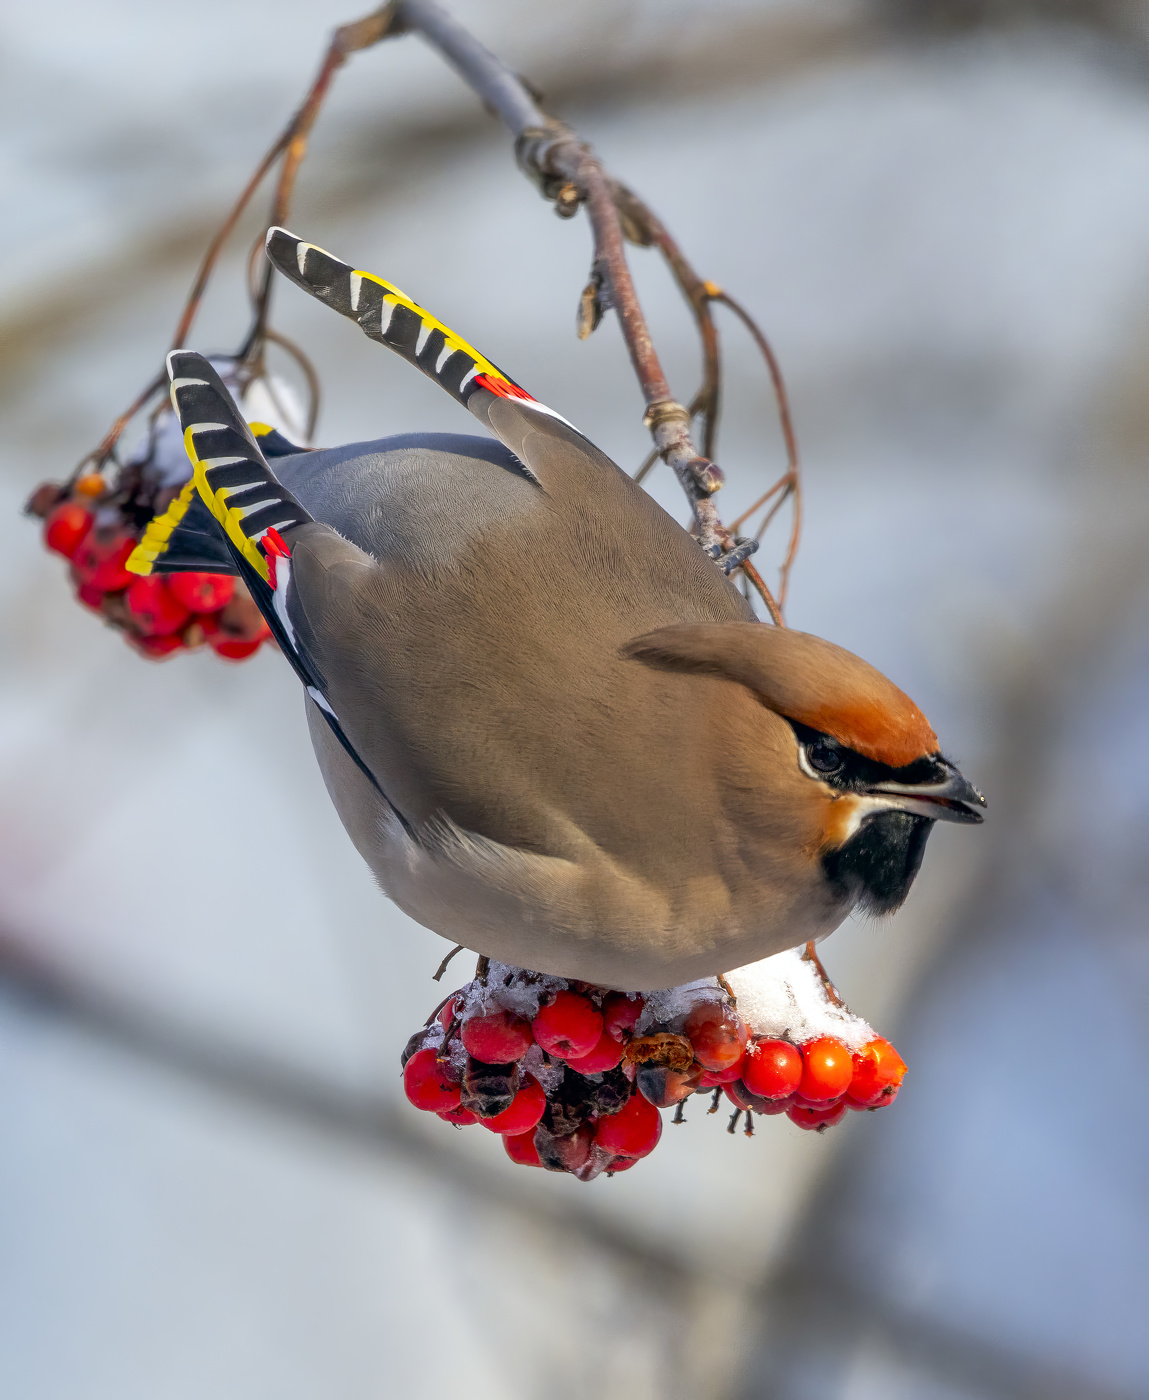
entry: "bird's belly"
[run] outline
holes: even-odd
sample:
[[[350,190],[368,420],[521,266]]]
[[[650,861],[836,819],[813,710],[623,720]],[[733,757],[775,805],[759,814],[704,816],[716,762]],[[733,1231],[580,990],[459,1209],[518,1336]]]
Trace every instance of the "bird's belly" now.
[[[347,758],[311,704],[307,714],[314,748],[330,796],[350,837],[385,892],[412,919],[449,940],[503,962],[623,990],[649,990],[723,972],[823,936],[839,923],[846,910],[829,905],[819,891],[782,905],[772,891],[748,883],[733,896],[728,883],[712,876],[677,879],[672,886],[622,870],[591,846],[571,860],[514,850],[439,822],[412,834]]]

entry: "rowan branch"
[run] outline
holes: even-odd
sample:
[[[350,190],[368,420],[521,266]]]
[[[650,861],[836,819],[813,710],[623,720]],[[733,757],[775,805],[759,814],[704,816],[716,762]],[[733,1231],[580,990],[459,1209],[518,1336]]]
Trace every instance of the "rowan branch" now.
[[[615,310],[646,404],[644,419],[658,456],[672,468],[691,506],[696,534],[702,547],[729,570],[740,567],[760,594],[774,622],[782,625],[781,610],[756,570],[747,563],[757,541],[738,542],[722,522],[712,499],[724,477],[708,456],[699,453],[690,434],[694,413],[703,412],[707,447],[713,442],[718,410],[718,341],[707,303],[707,285],[695,274],[659,220],[624,186],[610,178],[589,146],[571,129],[543,111],[524,83],[434,0],[397,0],[397,13],[410,31],[419,33],[440,52],[513,133],[518,163],[566,218],[585,205],[593,234],[591,300]],[[689,410],[673,397],[638,299],[625,252],[624,218],[635,242],[658,245],[694,311],[703,337],[705,376],[703,392]],[[599,317],[591,312],[590,330]],[[595,292],[596,282],[606,295]]]

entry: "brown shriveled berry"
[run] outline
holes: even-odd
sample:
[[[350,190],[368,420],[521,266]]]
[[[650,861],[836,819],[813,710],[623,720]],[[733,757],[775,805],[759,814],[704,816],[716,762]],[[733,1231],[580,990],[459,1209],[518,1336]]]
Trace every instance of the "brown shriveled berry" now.
[[[520,1080],[520,1071],[517,1063],[489,1064],[468,1056],[463,1083],[462,1103],[479,1117],[485,1119],[493,1118],[510,1108],[519,1090]]]
[[[541,1165],[548,1170],[574,1173],[586,1165],[590,1159],[594,1135],[592,1127],[586,1123],[572,1133],[556,1136],[541,1122],[535,1130],[534,1141]]]
[[[697,1064],[681,1070],[655,1063],[639,1064],[635,1085],[644,1098],[657,1107],[666,1107],[679,1102],[696,1091],[703,1071]]]
[[[43,519],[47,517],[56,505],[60,503],[64,496],[64,487],[58,483],[45,482],[36,487],[25,503],[24,512],[28,515]]]

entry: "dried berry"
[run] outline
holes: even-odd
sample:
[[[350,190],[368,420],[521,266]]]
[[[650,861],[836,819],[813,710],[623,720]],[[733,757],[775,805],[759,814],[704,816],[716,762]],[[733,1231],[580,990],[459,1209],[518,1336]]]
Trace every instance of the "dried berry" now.
[[[462,1103],[484,1120],[493,1118],[510,1108],[519,1090],[520,1082],[519,1066],[515,1061],[499,1064],[490,1064],[468,1056],[466,1063],[463,1084]]]

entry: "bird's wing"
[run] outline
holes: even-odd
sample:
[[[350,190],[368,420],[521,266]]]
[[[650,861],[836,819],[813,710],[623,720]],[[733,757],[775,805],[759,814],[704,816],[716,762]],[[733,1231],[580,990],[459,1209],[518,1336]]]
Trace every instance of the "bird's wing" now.
[[[618,468],[555,410],[537,400],[465,340],[395,286],[378,276],[356,269],[284,229],[272,227],[267,236],[267,255],[279,271],[308,293],[358,324],[368,337],[392,349],[431,378],[484,423],[518,457],[538,483],[549,491],[562,483],[549,478],[544,442],[557,440],[574,446],[598,468],[621,476]]]
[[[320,552],[329,570],[340,564],[361,570],[375,565],[363,551],[314,518],[272,472],[249,425],[244,420],[223,381],[207,359],[192,351],[178,350],[168,356],[171,397],[193,470],[191,481],[167,512],[152,523],[127,563],[128,571],[143,574],[186,568],[181,536],[190,516],[196,537],[215,531],[216,549],[222,543],[234,572],[242,578],[279,645],[343,749],[392,807],[375,777],[352,744],[329,699],[327,681],[305,630],[297,628],[288,604],[292,589],[292,553],[303,544],[310,555]]]

